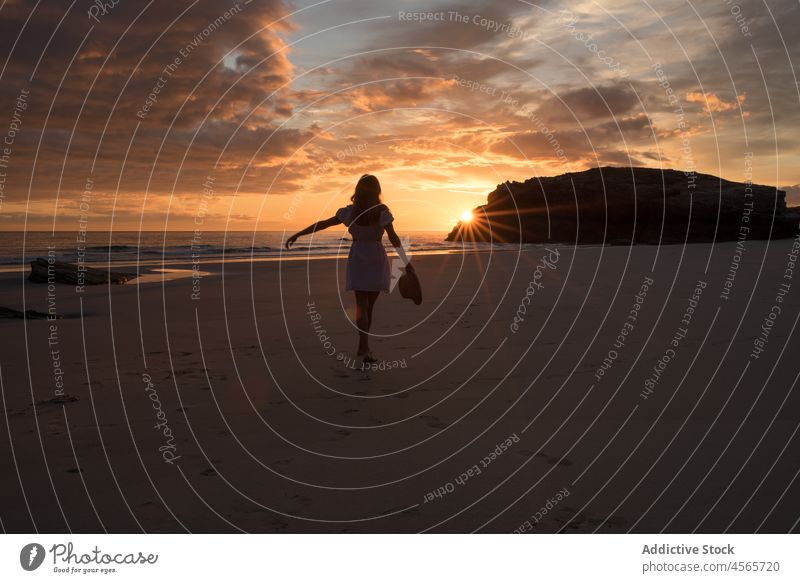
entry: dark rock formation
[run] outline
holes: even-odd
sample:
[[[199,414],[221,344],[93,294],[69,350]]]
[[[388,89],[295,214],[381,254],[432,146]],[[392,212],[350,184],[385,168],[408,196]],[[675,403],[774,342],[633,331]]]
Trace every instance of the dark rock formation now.
[[[773,187],[733,182],[709,175],[671,170],[605,167],[553,177],[532,178],[523,182],[505,182],[489,194],[487,203],[474,210],[474,220],[466,224],[459,222],[446,239],[450,241],[462,240],[507,243],[549,243],[609,244],[706,242],[737,240],[742,232],[750,239],[784,238],[796,236],[799,216],[793,209],[786,209],[785,192]]]
[[[113,272],[90,267],[80,267],[75,264],[56,261],[52,263],[43,258],[38,258],[31,262],[31,272],[28,279],[36,283],[48,283],[51,276],[53,283],[64,283],[74,285],[122,284],[135,278],[136,274]]]
[[[0,307],[0,319],[36,319],[43,320],[48,318],[48,314],[32,310],[21,311],[5,307]],[[62,319],[62,315],[54,315],[49,319]]]

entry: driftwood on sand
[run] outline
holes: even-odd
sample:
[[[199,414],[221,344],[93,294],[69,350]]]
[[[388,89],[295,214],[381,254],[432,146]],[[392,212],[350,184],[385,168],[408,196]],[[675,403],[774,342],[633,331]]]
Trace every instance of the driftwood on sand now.
[[[63,283],[80,286],[87,285],[114,284],[123,284],[135,278],[136,274],[109,271],[86,266],[56,261],[51,261],[41,258],[31,261],[31,272],[28,279],[36,283]]]

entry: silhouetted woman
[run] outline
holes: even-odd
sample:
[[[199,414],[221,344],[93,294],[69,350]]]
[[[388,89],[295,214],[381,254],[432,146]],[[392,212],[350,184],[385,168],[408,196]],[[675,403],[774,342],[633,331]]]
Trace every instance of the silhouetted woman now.
[[[391,268],[382,241],[384,230],[408,270],[413,270],[393,226],[393,217],[389,210],[381,201],[381,188],[378,179],[372,175],[365,174],[359,180],[351,197],[352,204],[339,209],[334,217],[316,223],[291,236],[286,242],[287,250],[299,237],[340,224],[346,225],[352,237],[352,243],[348,257],[346,277],[346,290],[355,292],[356,306],[356,322],[359,332],[358,354],[366,363],[377,362],[369,347],[369,331],[372,323],[373,309],[380,292],[388,292],[390,288]]]

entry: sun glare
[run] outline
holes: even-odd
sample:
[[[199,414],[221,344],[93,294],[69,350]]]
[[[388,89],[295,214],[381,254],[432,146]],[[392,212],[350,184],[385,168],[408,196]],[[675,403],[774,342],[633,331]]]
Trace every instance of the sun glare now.
[[[466,210],[461,215],[461,222],[463,223],[467,223],[472,221],[473,219],[473,215],[472,211]]]

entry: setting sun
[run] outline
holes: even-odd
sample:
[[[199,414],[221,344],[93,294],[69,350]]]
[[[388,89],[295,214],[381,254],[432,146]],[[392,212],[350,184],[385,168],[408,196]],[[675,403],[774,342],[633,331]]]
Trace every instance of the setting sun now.
[[[461,222],[464,223],[471,222],[473,218],[473,214],[472,211],[466,210],[461,215]]]

